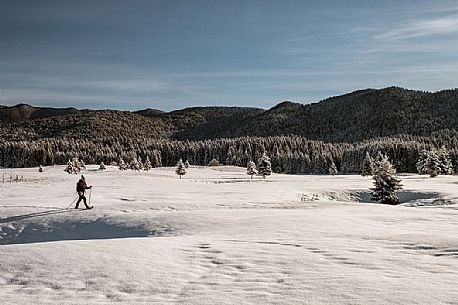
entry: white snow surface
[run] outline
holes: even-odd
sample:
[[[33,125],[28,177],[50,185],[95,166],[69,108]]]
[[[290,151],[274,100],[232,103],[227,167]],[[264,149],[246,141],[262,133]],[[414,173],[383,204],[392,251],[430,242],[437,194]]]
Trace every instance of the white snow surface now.
[[[91,200],[95,208],[91,210],[67,208],[75,197],[75,187],[80,175],[65,174],[63,166],[45,167],[42,174],[36,169],[0,169],[0,180],[3,173],[24,176],[23,182],[0,182],[0,304],[238,304],[458,304],[458,204],[458,176],[441,176],[432,179],[427,176],[402,175],[404,205],[392,206],[370,203],[371,178],[351,175],[326,176],[273,174],[265,179],[257,177],[251,181],[244,168],[230,167],[190,167],[187,174],[179,180],[174,168],[157,168],[147,172],[120,171],[107,165],[107,171],[97,171],[97,164],[82,172],[93,187]]]

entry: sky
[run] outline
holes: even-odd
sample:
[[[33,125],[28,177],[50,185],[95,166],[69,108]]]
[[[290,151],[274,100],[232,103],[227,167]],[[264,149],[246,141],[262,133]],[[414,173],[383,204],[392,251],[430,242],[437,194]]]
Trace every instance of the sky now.
[[[168,111],[193,106],[249,106],[267,108],[286,100],[305,104],[360,89],[399,86],[411,89],[434,91],[458,87],[458,1],[324,0],[319,1],[267,0],[123,0],[0,0],[0,106],[24,103],[41,106],[132,110],[154,108]]]

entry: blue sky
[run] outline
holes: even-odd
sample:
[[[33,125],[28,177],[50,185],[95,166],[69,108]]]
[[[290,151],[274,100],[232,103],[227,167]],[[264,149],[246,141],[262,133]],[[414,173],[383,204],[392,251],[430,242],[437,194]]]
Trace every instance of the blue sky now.
[[[0,105],[24,103],[40,106],[91,108],[108,108],[132,110],[150,107],[165,110],[210,105],[271,107],[284,100],[308,103],[363,88],[380,88],[393,85],[431,91],[457,87],[458,73],[458,1],[323,1],[181,0],[106,0],[62,0],[50,1],[0,0]]]

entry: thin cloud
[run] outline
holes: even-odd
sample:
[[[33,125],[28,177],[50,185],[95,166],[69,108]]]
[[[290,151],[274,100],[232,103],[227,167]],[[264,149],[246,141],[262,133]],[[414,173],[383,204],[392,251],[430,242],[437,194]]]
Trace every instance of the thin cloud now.
[[[458,16],[454,16],[452,17],[447,17],[433,20],[419,21],[414,22],[410,23],[398,28],[390,30],[376,36],[377,39],[386,40],[398,40],[405,39],[414,38],[433,35],[444,35],[449,34],[458,33]]]

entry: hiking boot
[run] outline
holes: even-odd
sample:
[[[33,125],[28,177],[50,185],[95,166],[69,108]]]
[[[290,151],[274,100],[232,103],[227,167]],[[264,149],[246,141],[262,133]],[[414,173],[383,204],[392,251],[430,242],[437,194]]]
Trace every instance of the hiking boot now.
[[[92,209],[93,207],[94,206],[90,206],[86,207],[86,210]]]

